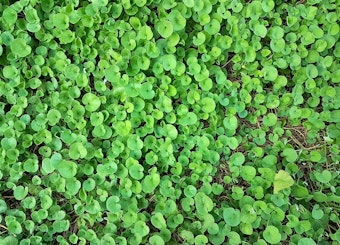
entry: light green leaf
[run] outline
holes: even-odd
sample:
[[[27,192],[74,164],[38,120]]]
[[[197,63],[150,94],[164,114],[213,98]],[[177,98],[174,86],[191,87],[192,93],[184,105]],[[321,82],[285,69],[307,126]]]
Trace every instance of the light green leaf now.
[[[294,149],[290,148],[286,148],[285,151],[284,149],[281,155],[286,158],[287,161],[290,162],[294,162],[298,159],[298,155],[296,151]]]
[[[69,26],[69,17],[63,13],[56,13],[58,14],[53,14],[52,16],[52,20],[55,27],[59,29],[64,30],[68,28]]]
[[[204,193],[202,192],[198,192],[194,198],[195,202],[195,205],[198,213],[204,214],[208,213],[213,209],[214,205],[213,201]]]
[[[3,67],[3,71],[2,69],[3,75],[4,77],[10,79],[15,78],[18,74],[18,69],[17,71],[16,67],[12,66],[7,66]]]
[[[14,193],[14,198],[18,200],[21,200],[25,198],[28,193],[28,188],[26,187],[21,186],[17,186],[16,188],[15,186]]]
[[[223,217],[227,225],[234,227],[239,225],[241,221],[241,214],[240,210],[229,207],[223,210]]]
[[[94,94],[92,93],[87,93],[83,96],[82,101],[85,106],[85,109],[91,112],[93,112],[97,110],[100,107],[101,103],[100,99]]]
[[[75,33],[69,30],[64,30],[66,31],[62,31],[57,37],[59,38],[60,42],[60,44],[67,44],[72,42],[75,38]]]
[[[142,179],[144,175],[143,170],[144,172],[144,167],[141,165],[137,163],[129,167],[129,173],[132,178],[138,180]]]
[[[16,23],[17,19],[17,12],[13,9],[15,8],[10,7],[6,7],[3,11],[2,15],[2,19],[6,21],[4,22],[9,25],[14,25]]]
[[[22,233],[22,228],[21,224],[17,221],[16,220],[12,220],[8,222],[6,222],[6,223],[8,230],[11,233],[18,234]]]
[[[298,245],[316,245],[315,241],[313,239],[304,237],[305,238],[300,239],[298,243]]]
[[[72,159],[77,160],[81,158],[83,158],[87,155],[87,151],[85,147],[84,147],[82,143],[78,142],[77,142],[75,143],[74,143],[70,146],[69,155],[71,158]]]
[[[31,52],[31,47],[26,44],[25,40],[21,38],[16,38],[18,39],[13,40],[11,44],[10,45],[11,51],[16,55],[20,57],[24,57],[29,55]]]
[[[65,178],[71,178],[75,176],[77,172],[77,164],[71,161],[68,161],[64,160],[59,164],[58,169],[58,170],[61,176]]]
[[[271,244],[275,244],[279,243],[281,239],[281,235],[279,231],[275,226],[270,225],[264,230],[263,235],[264,239],[269,243]]]
[[[151,218],[151,222],[153,226],[160,230],[164,229],[165,227],[166,229],[166,222],[162,214],[158,212],[154,214]]]
[[[173,31],[173,26],[171,22],[167,20],[163,19],[156,24],[156,29],[159,34],[164,38],[168,38],[172,35]]]
[[[290,174],[283,170],[281,170],[275,175],[274,184],[273,182],[274,188],[274,194],[278,193],[279,191],[290,187],[294,184],[294,180],[293,179],[290,175]]]
[[[213,99],[209,98],[210,97],[206,97],[204,98],[200,101],[202,105],[202,108],[203,112],[208,113],[210,113],[214,111],[216,107],[216,105]]]
[[[108,4],[108,0],[93,0],[92,3],[97,6],[100,7],[106,6]]]
[[[107,210],[113,213],[118,212],[121,208],[120,200],[119,197],[115,196],[110,196],[106,201],[106,206]]]

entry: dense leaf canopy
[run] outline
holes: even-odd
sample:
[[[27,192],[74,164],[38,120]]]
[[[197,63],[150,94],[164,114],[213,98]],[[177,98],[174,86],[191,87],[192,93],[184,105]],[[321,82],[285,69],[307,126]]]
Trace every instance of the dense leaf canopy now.
[[[1,0],[0,7],[0,245],[77,244],[152,244],[215,244],[340,244],[340,162],[340,31],[339,20],[340,6],[338,0],[122,0],[115,1],[101,0]]]

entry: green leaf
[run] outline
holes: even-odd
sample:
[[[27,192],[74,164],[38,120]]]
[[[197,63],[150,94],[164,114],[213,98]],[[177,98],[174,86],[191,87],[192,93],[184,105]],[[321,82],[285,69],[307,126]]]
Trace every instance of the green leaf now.
[[[64,30],[68,28],[69,26],[69,17],[63,13],[56,13],[58,14],[53,14],[52,16],[52,20],[55,27],[59,29]]]
[[[72,42],[75,38],[75,33],[69,30],[64,30],[66,31],[59,32],[61,33],[56,36],[59,38],[60,42],[60,44],[68,44]]]
[[[154,214],[151,218],[151,222],[153,226],[160,230],[162,230],[166,228],[167,227],[166,222],[162,214],[158,212]]]
[[[51,167],[56,168],[57,168],[62,161],[62,155],[59,153],[56,153],[52,154],[50,161],[50,163]]]
[[[102,112],[93,112],[95,113],[91,113],[90,119],[92,127],[93,126],[98,126],[102,124],[104,120],[104,116]]]
[[[264,79],[269,81],[273,81],[278,77],[278,73],[277,69],[273,66],[265,66],[262,70],[263,76],[264,74]]]
[[[33,173],[37,172],[39,168],[38,161],[33,159],[29,159],[25,161],[23,165],[25,171],[32,173]]]
[[[206,97],[204,98],[200,101],[202,105],[202,108],[203,112],[208,113],[210,113],[214,111],[216,107],[216,105],[213,99],[209,98],[210,97]]]
[[[138,135],[133,134],[133,135],[130,136],[127,141],[127,145],[129,149],[134,150],[139,150],[143,148],[143,142]]]
[[[21,38],[17,38],[11,42],[10,47],[12,52],[19,57],[24,57],[28,56],[31,52],[31,47],[26,44],[25,40]]]
[[[301,37],[301,43],[306,46],[311,44],[315,42],[315,38],[312,32],[308,31],[304,31],[303,35]]]
[[[279,231],[275,226],[270,225],[268,226],[267,226],[263,233],[263,236],[266,241],[271,244],[275,244],[279,243],[281,239],[281,235]]]
[[[57,169],[62,177],[66,178],[70,178],[74,177],[77,173],[77,168],[78,168],[77,164],[71,161],[63,160],[59,165]]]
[[[85,106],[85,109],[89,111],[89,112],[93,112],[97,110],[100,107],[101,103],[100,99],[94,94],[92,93],[87,93],[83,96],[82,101]]]
[[[229,207],[230,208],[225,208],[223,211],[223,215],[224,221],[225,221],[227,225],[234,227],[239,225],[241,221],[241,214],[240,210]]]
[[[40,197],[40,201],[41,205],[42,208],[47,210],[52,206],[53,202],[52,198],[51,197],[47,195],[42,195],[44,196]]]
[[[322,156],[320,152],[315,150],[312,150],[310,153],[310,160],[313,162],[319,162],[321,160]]]
[[[24,199],[27,196],[28,192],[28,188],[26,187],[20,186],[16,186],[18,187],[15,187],[13,194],[15,199],[20,200]]]
[[[211,19],[211,21],[204,26],[204,30],[211,35],[214,35],[220,31],[221,25],[220,27],[220,23],[219,21],[215,19]]]
[[[214,205],[213,201],[204,193],[202,192],[198,192],[194,198],[195,202],[195,205],[198,213],[204,214],[208,213],[213,209]]]
[[[22,206],[26,209],[33,209],[36,205],[36,199],[34,197],[30,196],[31,197],[26,197],[22,202]]]
[[[232,245],[236,245],[241,244],[241,239],[240,235],[236,232],[235,231],[231,231],[227,233],[228,241],[229,244]]]
[[[277,53],[281,53],[284,49],[285,48],[285,44],[286,44],[284,39],[282,38],[280,39],[272,39],[270,42],[270,46],[273,51]]]
[[[108,4],[108,0],[92,0],[92,2],[95,6],[102,7],[106,6]]]
[[[0,200],[0,214],[5,213],[8,208],[8,207],[5,201],[1,199]]]
[[[248,182],[252,182],[251,181],[256,175],[256,169],[252,166],[242,166],[241,170],[240,171],[240,176],[245,180]]]
[[[248,62],[252,62],[254,61],[256,57],[256,53],[255,49],[251,46],[249,46],[245,48],[245,61]]]
[[[66,77],[70,79],[70,80],[74,80],[74,82],[77,78],[79,74],[80,69],[79,68],[78,66],[74,64],[69,64],[71,65],[68,65],[65,71],[65,73]]]
[[[11,233],[16,234],[21,234],[23,230],[22,231],[22,227],[21,225],[18,221],[14,220],[13,220],[9,222],[6,222],[8,231]]]
[[[67,220],[57,220],[53,222],[52,227],[54,231],[60,233],[68,230],[70,225],[70,222]]]
[[[223,119],[223,124],[225,128],[232,131],[232,130],[236,130],[238,126],[238,121],[236,117],[234,116],[230,116]]]
[[[232,1],[231,4],[232,10],[237,13],[239,13],[243,8],[243,7],[242,3],[236,0],[234,1]]]
[[[141,165],[137,163],[133,164],[131,164],[133,165],[129,167],[129,173],[132,178],[138,180],[142,179],[144,175],[144,167]]]
[[[164,38],[168,38],[172,35],[173,31],[173,26],[171,22],[165,19],[161,19],[156,25],[156,29],[159,34]]]
[[[33,24],[38,24],[40,21],[38,14],[36,9],[35,9],[31,6],[27,6],[24,11],[26,19],[28,23],[28,25]]]
[[[156,173],[151,174],[153,175],[149,175],[144,178],[142,182],[142,186],[143,192],[148,193],[152,193],[159,184],[160,182],[160,175]]]
[[[197,235],[195,238],[195,245],[203,245],[208,243],[208,238],[204,235]]]
[[[13,137],[9,137],[11,138],[3,138],[1,141],[1,145],[4,150],[6,150],[15,149],[17,145],[17,140]]]
[[[316,245],[315,241],[313,239],[309,238],[301,238],[298,243],[298,245]]]
[[[183,0],[183,4],[184,3],[186,7],[191,8],[193,8],[195,4],[195,1],[193,0]]]
[[[119,197],[115,196],[110,196],[106,201],[106,207],[109,212],[115,213],[121,210],[121,206]]]
[[[257,215],[255,211],[254,213],[254,209],[253,206],[249,204],[245,204],[241,209],[241,222],[250,224],[254,222],[257,219]],[[248,228],[245,229],[248,230]]]
[[[178,135],[178,131],[176,127],[170,124],[166,124],[168,125],[165,125],[164,130],[164,134],[171,139],[174,140],[176,139]]]
[[[328,170],[324,170],[320,173],[321,172],[315,172],[314,174],[317,180],[318,181],[322,183],[327,183],[332,179],[332,175],[330,171]]]
[[[17,13],[13,7],[6,7],[3,11],[2,15],[2,19],[5,20],[6,24],[10,25],[11,26],[15,24],[17,20]]]
[[[168,55],[164,55],[163,58],[163,65],[164,69],[168,71],[176,68],[177,61],[175,56],[170,54]]]
[[[51,159],[45,158],[47,159],[43,159],[42,164],[42,173],[44,174],[48,174],[52,173],[55,169],[51,162]]]
[[[328,121],[333,122],[337,123],[340,122],[340,110],[334,110],[330,112],[330,120]]]
[[[233,150],[237,149],[237,148],[239,145],[238,139],[235,137],[228,137],[227,140],[227,142],[226,142],[229,148]]]
[[[184,192],[185,196],[191,198],[189,197],[194,197],[196,195],[197,191],[197,190],[194,186],[190,185],[189,184],[186,188],[185,186]]]
[[[306,70],[306,74],[308,78],[312,79],[317,77],[318,75],[318,71],[317,67],[311,64],[309,64],[308,66],[307,64]]]
[[[19,74],[17,69],[15,68],[17,67],[9,66],[5,66],[2,71],[3,73],[3,75],[5,78],[12,79],[14,78]]]
[[[150,83],[147,82],[142,84],[140,94],[143,99],[149,99],[149,100],[153,98],[154,98],[155,94],[154,89],[153,91],[153,87],[151,83]]]
[[[234,166],[241,166],[245,161],[245,157],[241,152],[237,152],[235,153],[231,156],[229,160],[230,164],[232,164]]]
[[[290,148],[285,148],[287,149],[284,149],[281,155],[289,162],[293,163],[294,162],[298,159],[298,157],[297,153],[294,149]]]
[[[162,237],[158,235],[152,235],[149,239],[149,241],[150,245],[164,245],[165,243]]]
[[[318,220],[322,219],[322,218],[324,215],[324,213],[322,209],[319,208],[321,207],[317,204],[315,205],[314,206],[312,211],[312,215],[313,219]]]
[[[54,109],[51,109],[47,114],[47,118],[50,123],[52,126],[57,124],[61,118],[61,114],[58,110]]]
[[[145,222],[141,221],[137,221],[134,225],[133,230],[132,230],[135,235],[138,236],[143,237],[147,235],[147,233],[148,235],[150,230],[149,228],[146,224]]]
[[[172,10],[167,16],[168,20],[172,23],[173,29],[174,31],[178,31],[183,30],[186,26],[186,18],[183,17],[181,13],[181,12],[176,9],[174,10]]]
[[[308,189],[306,187],[298,185],[293,185],[291,189],[292,189],[292,194],[294,197],[301,198],[308,197],[309,195]]]
[[[275,175],[274,184],[273,182],[274,188],[274,194],[278,193],[279,191],[290,187],[294,184],[294,180],[293,179],[290,175],[290,174],[283,170],[281,170]]]
[[[257,22],[254,26],[254,33],[258,36],[262,38],[264,38],[267,34],[267,30],[265,26]]]
[[[264,125],[269,126],[267,127],[271,127],[274,126],[277,122],[277,116],[273,113],[268,113],[267,115],[263,117],[263,121]]]
[[[193,37],[193,44],[197,46],[198,46],[202,45],[205,41],[206,40],[206,36],[205,36],[204,32],[198,32],[196,36]]]
[[[66,193],[72,196],[76,195],[79,191],[81,187],[81,182],[79,181],[74,177],[72,178],[67,179],[66,186],[67,191]]]
[[[261,0],[261,5],[264,12],[268,13],[274,9],[275,5],[275,4],[274,0],[263,0],[262,2]]]
[[[71,144],[69,151],[69,155],[71,159],[77,160],[81,158],[85,158],[87,154],[87,150],[86,149],[83,145],[82,143],[78,142]]]
[[[240,225],[240,229],[243,234],[248,235],[252,235],[253,233],[253,228],[251,224],[249,223],[241,223]]]

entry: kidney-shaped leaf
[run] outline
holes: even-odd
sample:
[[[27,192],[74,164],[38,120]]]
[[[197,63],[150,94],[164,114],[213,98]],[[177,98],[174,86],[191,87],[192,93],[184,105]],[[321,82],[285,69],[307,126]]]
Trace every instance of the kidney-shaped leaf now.
[[[11,51],[16,55],[20,57],[24,57],[29,55],[31,52],[31,47],[26,44],[25,40],[21,38],[16,38],[18,39],[13,40],[11,44],[10,45]]]
[[[279,231],[275,226],[270,225],[264,230],[263,235],[264,239],[269,243],[271,244],[275,244],[279,243],[281,239],[281,235]]]
[[[92,93],[87,93],[83,96],[82,101],[85,106],[85,109],[91,112],[95,111],[100,107],[101,103],[100,99],[94,94]]]
[[[281,170],[275,175],[274,184],[274,194],[278,193],[279,191],[290,187],[294,184],[294,180],[293,179],[290,175],[290,174],[283,170]]]
[[[77,172],[77,164],[71,161],[68,161],[64,160],[59,164],[58,169],[58,170],[61,176],[65,178],[71,178],[75,176]]]
[[[106,201],[106,207],[108,211],[113,212],[118,212],[121,208],[120,200],[119,197],[115,196],[110,196]]]
[[[241,220],[241,214],[240,210],[229,207],[230,208],[225,208],[223,211],[223,217],[227,225],[232,226],[236,226],[240,224]]]

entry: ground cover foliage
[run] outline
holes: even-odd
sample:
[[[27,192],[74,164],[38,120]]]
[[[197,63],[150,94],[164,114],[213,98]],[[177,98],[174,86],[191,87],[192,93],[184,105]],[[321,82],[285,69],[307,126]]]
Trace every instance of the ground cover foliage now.
[[[303,0],[299,1],[265,0],[121,0],[117,1],[99,0],[86,1],[26,0],[15,1],[1,0],[0,5],[0,214],[0,244],[155,244],[339,244],[340,180],[339,176],[340,112],[340,83],[339,0]]]

